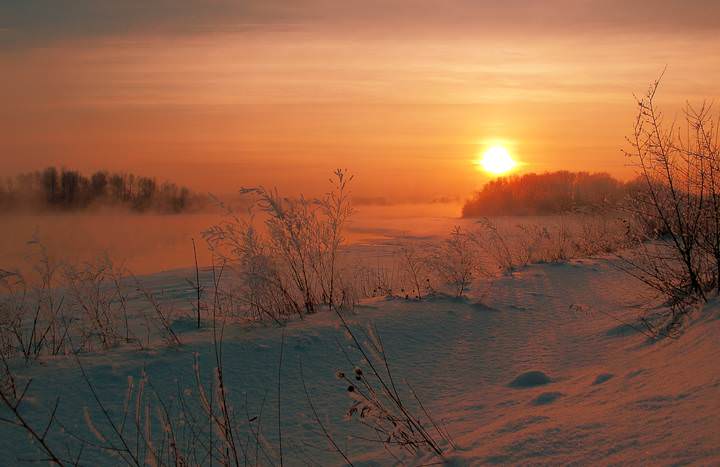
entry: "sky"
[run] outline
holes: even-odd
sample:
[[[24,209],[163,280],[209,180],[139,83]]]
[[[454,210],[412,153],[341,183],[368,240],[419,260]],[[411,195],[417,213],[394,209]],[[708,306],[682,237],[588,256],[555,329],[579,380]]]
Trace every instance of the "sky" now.
[[[720,70],[720,3],[713,0],[602,1],[598,0],[411,1],[255,0],[2,0],[0,8],[0,172],[3,176],[56,164],[88,171],[103,169],[129,171],[175,181],[204,192],[227,193],[248,185],[276,186],[290,193],[322,191],[333,168],[346,168],[355,174],[355,196],[369,200],[420,202],[463,199],[489,179],[473,164],[485,147],[502,144],[520,163],[519,172],[563,170],[605,171],[625,179],[633,174],[622,151],[636,112],[635,98],[666,69],[658,101],[672,117],[685,104],[720,98],[717,80]]]

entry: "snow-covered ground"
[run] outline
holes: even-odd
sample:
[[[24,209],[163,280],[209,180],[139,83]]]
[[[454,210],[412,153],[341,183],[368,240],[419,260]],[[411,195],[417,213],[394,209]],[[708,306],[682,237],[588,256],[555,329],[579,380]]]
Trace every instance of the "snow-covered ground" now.
[[[619,321],[631,322],[640,309],[650,305],[648,292],[605,260],[581,260],[560,264],[533,265],[513,275],[477,283],[467,299],[435,298],[420,301],[380,298],[364,302],[348,318],[359,328],[374,322],[385,345],[395,377],[410,382],[436,419],[442,420],[459,447],[446,455],[449,465],[510,464],[719,464],[720,456],[720,312],[713,302],[700,312],[682,337],[651,343],[647,337]],[[310,411],[299,374],[301,360],[311,397],[327,427],[356,465],[386,465],[395,462],[380,446],[353,437],[369,435],[363,427],[343,418],[351,402],[344,385],[334,378],[335,371],[352,369],[340,347],[352,352],[334,314],[324,311],[280,328],[269,326],[228,325],[224,338],[225,376],[235,410],[248,418],[260,416],[269,446],[277,443],[278,363],[282,334],[285,340],[281,377],[280,406],[284,458],[287,465],[338,465],[343,461],[328,445]],[[144,370],[154,389],[170,400],[181,390],[191,399],[194,388],[193,355],[199,353],[200,373],[209,377],[213,364],[211,333],[206,329],[197,332],[186,318],[174,323],[184,346],[143,351],[124,349],[80,358],[83,366],[113,416],[121,414],[129,377],[137,384]],[[34,379],[26,412],[40,424],[57,396],[61,399],[57,417],[69,431],[93,438],[92,426],[103,432],[103,420],[74,360],[65,357],[19,370]],[[14,465],[22,458],[36,458],[24,433],[2,424],[0,465]],[[180,303],[191,296],[183,277],[188,270],[149,276],[153,286],[167,290],[164,300]],[[87,465],[116,465],[120,460],[88,450],[83,458]],[[410,464],[437,461],[428,457],[405,459]]]

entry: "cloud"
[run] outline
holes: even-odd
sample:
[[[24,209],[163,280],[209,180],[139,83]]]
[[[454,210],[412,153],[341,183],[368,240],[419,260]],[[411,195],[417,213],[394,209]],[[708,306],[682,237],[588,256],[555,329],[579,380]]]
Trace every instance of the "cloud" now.
[[[0,28],[7,31],[0,36],[0,45],[14,47],[46,45],[58,41],[88,39],[110,36],[132,36],[138,34],[192,34],[226,29],[239,30],[278,25],[293,18],[297,13],[291,3],[287,5],[271,1],[201,0],[75,0],[64,2],[53,0],[3,0],[0,4]]]
[[[455,35],[474,36],[497,33],[504,34],[545,35],[582,34],[600,31],[608,32],[683,33],[718,31],[720,24],[716,20],[720,11],[720,5],[714,0],[643,0],[632,2],[624,0],[552,0],[540,2],[533,0],[480,1],[476,0],[370,0],[341,2],[329,0],[76,0],[65,2],[54,0],[3,0],[0,4],[0,46],[11,47],[42,46],[58,41],[92,39],[106,37],[144,35],[184,35],[210,32],[300,30],[316,33],[394,36],[412,34],[428,37]]]

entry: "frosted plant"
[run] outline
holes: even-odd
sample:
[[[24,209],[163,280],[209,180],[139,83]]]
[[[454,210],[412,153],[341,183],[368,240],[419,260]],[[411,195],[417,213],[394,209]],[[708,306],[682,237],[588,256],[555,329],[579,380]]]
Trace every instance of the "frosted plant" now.
[[[400,388],[394,379],[384,345],[375,327],[370,326],[365,334],[367,339],[365,343],[361,343],[358,337],[358,333],[351,328],[340,312],[336,311],[345,332],[355,350],[361,358],[361,364],[355,366],[351,372],[337,371],[335,377],[346,384],[346,391],[352,402],[346,414],[348,421],[356,420],[370,431],[372,439],[383,444],[388,451],[395,457],[403,452],[413,456],[427,451],[441,458],[445,455],[446,446],[455,447],[453,440],[445,430],[434,420],[409,383],[405,382],[405,388]],[[413,398],[412,407],[406,403],[401,393],[403,389],[410,392]],[[346,354],[349,362],[352,358]]]
[[[461,297],[467,290],[476,276],[482,272],[478,254],[477,239],[471,234],[464,231],[459,227],[455,227],[448,237],[437,246],[430,259],[429,263],[445,284],[449,286],[456,297]]]
[[[277,191],[263,187],[243,188],[241,194],[253,197],[254,207],[261,212],[264,221],[258,226],[253,215],[243,219],[230,209],[225,220],[207,230],[204,235],[214,253],[228,262],[240,278],[240,290],[237,295],[242,297],[253,315],[258,318],[282,319],[293,313],[299,316],[317,311],[320,305],[330,308],[337,306],[348,296],[339,290],[340,276],[338,264],[343,230],[353,211],[350,205],[349,188],[352,177],[343,170],[336,170],[331,181],[331,190],[319,199],[309,199],[302,196],[295,198],[282,197]]]
[[[659,84],[659,78],[638,101],[638,113],[626,153],[637,169],[637,186],[626,208],[635,222],[629,225],[628,234],[639,246],[638,251],[621,255],[623,269],[660,293],[666,299],[667,311],[656,317],[655,323],[645,320],[649,329],[658,334],[675,335],[696,303],[707,302],[710,293],[720,294],[720,172],[720,147],[718,143],[717,123],[710,114],[710,106],[705,104],[698,108],[687,105],[684,122],[667,124],[662,111],[654,103]]]

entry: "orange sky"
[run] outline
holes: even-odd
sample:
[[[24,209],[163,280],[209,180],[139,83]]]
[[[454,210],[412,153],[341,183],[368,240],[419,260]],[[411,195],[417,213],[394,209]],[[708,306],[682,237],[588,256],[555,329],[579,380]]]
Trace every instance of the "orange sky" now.
[[[625,178],[630,173],[620,149],[632,127],[635,93],[640,93],[668,65],[660,98],[672,113],[684,102],[720,97],[716,79],[720,70],[720,6],[716,2],[667,0],[636,2],[581,0],[480,2],[467,0],[359,2],[246,0],[75,1],[31,0],[0,4],[0,173],[8,175],[53,164],[89,170],[105,168],[153,175],[221,194],[241,186],[262,183],[293,191],[313,191],[336,166],[356,173],[356,196],[420,201],[465,197],[486,179],[472,163],[485,143],[501,140],[523,164],[522,170],[604,170]]]

